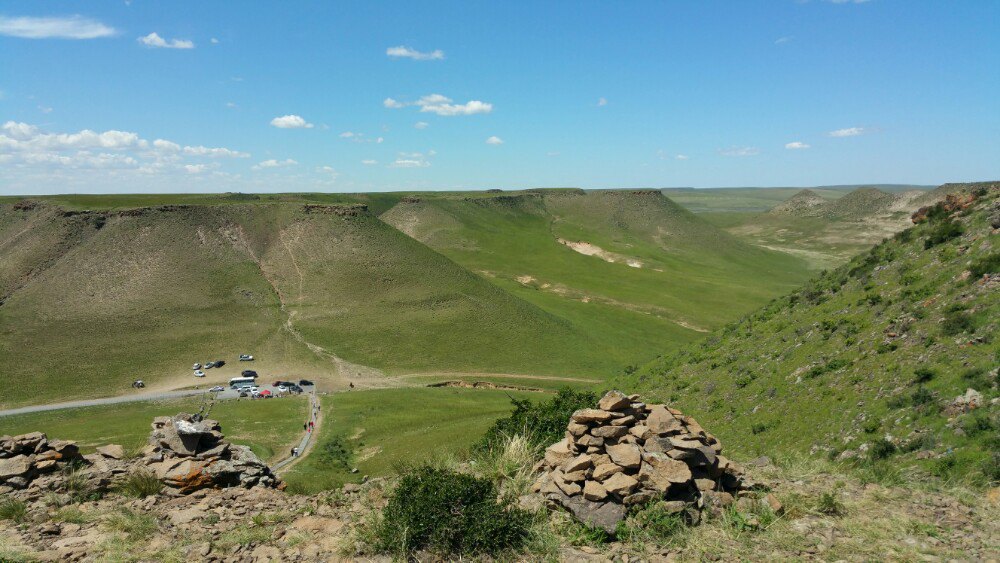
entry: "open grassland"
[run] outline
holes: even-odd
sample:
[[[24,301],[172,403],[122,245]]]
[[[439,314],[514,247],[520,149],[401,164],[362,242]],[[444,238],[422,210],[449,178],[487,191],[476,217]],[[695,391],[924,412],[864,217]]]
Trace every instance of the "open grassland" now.
[[[989,224],[1000,219],[996,186],[971,208],[951,219],[945,211],[806,284],[802,289],[771,304],[716,333],[699,345],[661,357],[620,382],[625,388],[645,390],[695,416],[743,456],[776,451],[826,451],[832,456],[863,456],[881,440],[890,440],[879,455],[889,456],[900,450],[906,463],[916,463],[943,476],[974,475],[986,480],[1000,478],[998,439],[1000,412],[992,399],[1000,394],[997,367],[1000,357],[996,344],[1000,315],[998,236]],[[980,408],[967,414],[948,408],[954,399],[971,387],[982,394]]]
[[[315,491],[339,487],[346,482],[359,482],[363,475],[376,476],[392,474],[397,468],[444,456],[452,456],[464,451],[480,438],[496,419],[509,414],[512,409],[510,398],[540,398],[545,396],[537,393],[451,388],[408,388],[337,393],[321,397],[323,421],[321,431],[310,455],[297,464],[283,477],[294,491]]]
[[[457,372],[453,373],[441,373],[407,374],[397,379],[407,385],[427,386],[443,382],[488,383],[504,386],[529,388],[552,392],[567,387],[576,390],[583,390],[603,388],[605,384],[603,380],[553,376],[540,376],[509,374],[473,374]]]
[[[194,413],[202,409],[203,399],[186,399],[140,402],[59,410],[0,417],[0,435],[14,435],[36,431],[44,432],[50,439],[76,440],[85,454],[99,446],[109,444],[121,444],[128,450],[136,450],[146,443],[153,418],[157,416],[172,416],[180,412]],[[308,402],[304,395],[267,400],[231,400],[215,402],[208,417],[218,420],[227,439],[236,444],[247,445],[265,461],[272,461],[285,455],[302,435],[302,423],[308,416]]]
[[[766,211],[799,193],[804,188],[798,187],[771,187],[767,188],[747,187],[734,187],[730,188],[667,188],[662,190],[664,194],[693,213],[726,212],[760,213]],[[843,186],[823,186],[807,188],[827,200],[836,200],[856,189],[870,186],[847,185]],[[934,186],[882,184],[872,186],[882,191],[891,193],[912,190],[930,190]]]

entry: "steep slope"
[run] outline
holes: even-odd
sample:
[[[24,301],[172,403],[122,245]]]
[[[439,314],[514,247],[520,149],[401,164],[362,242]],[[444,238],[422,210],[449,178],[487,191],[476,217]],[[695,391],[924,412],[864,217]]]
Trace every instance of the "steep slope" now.
[[[829,201],[810,189],[803,189],[787,200],[777,205],[768,211],[768,214],[775,215],[797,215],[810,214],[817,208],[827,204]]]
[[[938,472],[960,471],[1000,478],[997,455],[998,407],[997,332],[1000,327],[1000,237],[1000,184],[978,188],[979,197],[970,209],[950,211],[939,205],[927,221],[903,232],[844,265],[813,280],[802,289],[713,334],[701,344],[662,357],[622,380],[622,385],[654,393],[679,405],[746,454],[783,450],[826,451],[832,456],[860,455],[886,435],[911,460],[920,460]],[[951,403],[969,387],[982,394],[978,409],[967,415]]]
[[[506,290],[567,321],[606,344],[611,357],[620,362],[616,370],[663,344],[674,345],[700,337],[701,333],[732,318],[735,311],[746,311],[804,280],[804,268],[799,260],[751,247],[684,210],[658,192],[610,191],[606,192],[504,195],[490,197],[408,198],[380,218]]]
[[[4,211],[4,232],[17,232],[3,246],[5,287],[13,288],[0,308],[0,370],[6,381],[24,382],[9,388],[0,399],[4,406],[49,400],[113,395],[127,392],[135,378],[154,388],[221,382],[238,373],[237,354],[253,352],[260,373],[356,379],[359,371],[341,360],[394,372],[427,370],[556,373],[579,370],[593,375],[616,367],[590,338],[561,320],[481,279],[369,214],[363,207],[289,204],[167,206],[74,214],[69,222],[56,222],[51,207]],[[230,361],[223,370],[210,370],[205,381],[191,377],[191,363],[218,359]]]

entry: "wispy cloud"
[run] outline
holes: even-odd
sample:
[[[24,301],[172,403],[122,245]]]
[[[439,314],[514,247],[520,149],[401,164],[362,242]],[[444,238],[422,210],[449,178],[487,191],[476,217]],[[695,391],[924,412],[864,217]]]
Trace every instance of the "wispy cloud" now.
[[[379,161],[372,159],[365,159],[361,161],[362,164],[368,166],[373,165],[377,165]]]
[[[428,52],[422,52],[407,46],[390,47],[386,51],[386,55],[392,58],[407,58],[415,60],[444,60],[444,52],[440,50],[436,50]]]
[[[136,40],[148,47],[153,48],[184,49],[193,49],[195,46],[193,41],[187,40],[174,39],[166,40],[155,32],[149,34]]]
[[[673,157],[677,160],[686,161],[684,160],[688,160],[691,158],[687,155],[682,154],[678,154]]]
[[[781,37],[775,40],[774,43],[776,45],[780,45],[788,43],[792,40],[792,37],[788,36],[784,36],[786,37]]]
[[[734,146],[718,150],[718,153],[724,156],[741,157],[754,156],[759,154],[759,148],[748,146]]]
[[[415,122],[414,127],[417,129],[421,129],[419,130],[426,129],[429,125],[429,123],[421,121],[416,123]]]
[[[490,136],[485,142],[490,145],[500,145],[504,143],[502,139],[497,136]]]
[[[865,128],[859,127],[850,127],[852,128],[847,128],[835,130],[828,133],[829,137],[847,137],[858,136],[868,132]]]
[[[114,36],[117,32],[114,28],[95,20],[78,15],[63,17],[14,17],[0,16],[0,35],[33,39],[55,38],[62,39],[93,39]]]
[[[794,142],[790,142],[784,145],[786,149],[792,150],[796,150],[809,149],[810,145],[803,142],[795,141]]]
[[[405,152],[398,153],[396,160],[388,166],[392,168],[422,168],[432,166],[427,157],[434,156],[435,151],[429,151],[426,155],[424,153],[416,152],[409,153]]]
[[[279,168],[297,165],[299,163],[291,158],[283,160],[270,159],[263,161],[252,167],[253,170],[257,170],[275,168]]]
[[[270,124],[277,128],[289,129],[310,128],[314,128],[313,124],[308,122],[300,116],[292,114],[276,117],[271,120]]]
[[[463,104],[455,104],[451,98],[438,94],[431,94],[422,97],[414,102],[401,102],[391,98],[384,99],[383,104],[386,108],[397,109],[409,106],[419,107],[421,112],[432,113],[443,116],[471,115],[491,113],[493,109],[493,104],[476,100],[471,100]]]
[[[607,99],[603,97],[600,97],[597,103],[597,106],[600,107],[606,106],[608,103]]]
[[[826,0],[829,2],[835,4],[861,4],[869,2],[871,0]]]

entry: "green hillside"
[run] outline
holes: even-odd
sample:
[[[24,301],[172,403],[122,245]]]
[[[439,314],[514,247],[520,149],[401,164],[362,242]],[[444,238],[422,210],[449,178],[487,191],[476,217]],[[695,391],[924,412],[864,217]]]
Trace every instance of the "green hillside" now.
[[[650,350],[694,340],[709,330],[795,286],[805,278],[805,266],[799,259],[749,246],[690,213],[656,191],[607,191],[582,193],[502,195],[491,197],[409,198],[381,216],[383,220],[513,294],[569,322],[595,337],[620,366],[650,359]]]
[[[794,451],[826,451],[831,457],[858,455],[887,438],[904,458],[944,475],[961,472],[998,478],[997,458],[1000,409],[995,404],[964,414],[949,405],[970,387],[981,393],[987,406],[998,396],[1000,354],[996,342],[1000,316],[1000,249],[996,226],[1000,226],[1000,185],[978,186],[979,198],[969,210],[951,212],[938,205],[930,220],[900,233],[833,271],[824,273],[799,290],[718,331],[700,344],[663,356],[619,382],[623,387],[654,394],[696,417],[742,455]]]
[[[264,374],[335,378],[346,366],[335,357],[389,371],[439,370],[475,370],[556,373],[573,370],[597,375],[618,366],[597,344],[569,324],[479,278],[356,207],[289,204],[173,206],[75,214],[69,224],[87,235],[53,236],[52,208],[43,204],[30,209],[1,206],[5,232],[16,229],[18,237],[0,247],[6,269],[9,257],[26,256],[3,279],[22,279],[0,307],[0,368],[6,380],[27,382],[7,389],[0,402],[3,406],[125,393],[134,379],[143,378],[150,388],[223,382],[240,371],[235,356],[249,351],[259,358],[254,367]],[[191,363],[226,358],[230,364],[201,381],[191,377]],[[56,252],[51,240],[67,241]]]

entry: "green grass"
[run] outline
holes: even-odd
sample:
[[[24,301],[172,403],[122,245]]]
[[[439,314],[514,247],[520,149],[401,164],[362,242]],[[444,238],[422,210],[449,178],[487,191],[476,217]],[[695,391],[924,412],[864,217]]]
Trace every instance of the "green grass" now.
[[[997,445],[980,432],[954,433],[940,409],[973,384],[989,401],[996,396],[996,384],[987,373],[995,366],[1000,294],[974,281],[960,281],[960,273],[999,243],[987,222],[987,209],[997,195],[995,190],[973,213],[961,218],[965,234],[925,250],[923,241],[934,233],[936,224],[923,224],[814,279],[792,295],[780,299],[713,334],[701,344],[660,358],[618,382],[625,388],[644,391],[690,413],[740,456],[807,450],[815,446],[832,449],[831,456],[890,434],[899,446],[929,432],[935,439],[926,441],[936,454],[954,448],[958,469],[941,472],[984,479],[984,468]],[[886,455],[931,470],[933,462],[916,460],[916,450]],[[914,379],[917,368],[933,369],[934,377]],[[845,444],[844,435],[855,436]]]
[[[154,416],[167,416],[183,412],[197,412],[202,404],[198,399],[183,399],[166,401],[128,403],[112,405],[69,409],[0,417],[0,435],[15,435],[35,431],[44,432],[51,439],[76,440],[84,453],[92,452],[97,446],[116,443],[129,448],[146,442]],[[308,412],[308,401],[302,396],[278,399],[250,401],[246,400],[219,401],[212,409],[210,417],[219,421],[226,438],[236,444],[248,445],[259,456],[266,461],[282,456],[301,435],[301,425]]]
[[[497,419],[510,413],[512,409],[510,398],[546,398],[541,394],[449,388],[404,388],[340,393],[322,397],[323,425],[313,452],[290,470],[284,477],[294,491],[314,491],[339,487],[342,483],[359,481],[363,475],[376,476],[393,474],[396,468],[466,451]],[[325,455],[331,443],[344,446],[349,453],[349,462],[341,465],[334,457]],[[355,474],[349,472],[355,466],[360,471]]]

